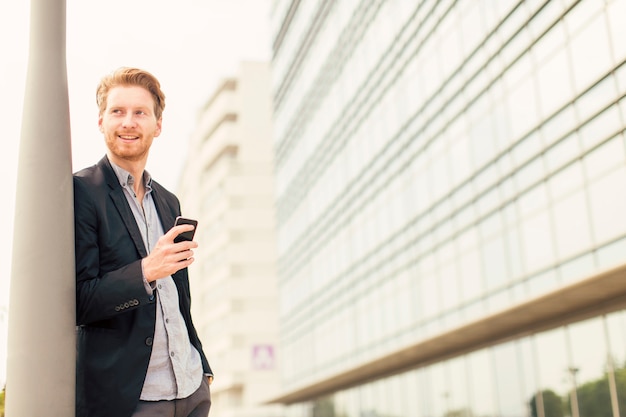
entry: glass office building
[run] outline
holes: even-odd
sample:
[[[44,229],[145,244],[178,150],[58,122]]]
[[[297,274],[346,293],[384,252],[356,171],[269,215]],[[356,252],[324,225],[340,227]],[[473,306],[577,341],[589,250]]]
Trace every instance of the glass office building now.
[[[622,416],[626,415],[626,52],[626,0],[539,1],[487,0],[275,0],[272,6],[274,123],[278,235],[282,393],[272,401],[288,404],[287,417]]]

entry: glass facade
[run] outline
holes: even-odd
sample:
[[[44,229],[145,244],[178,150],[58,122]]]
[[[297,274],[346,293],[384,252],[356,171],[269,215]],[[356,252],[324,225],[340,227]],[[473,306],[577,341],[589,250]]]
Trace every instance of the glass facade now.
[[[626,1],[400,0],[275,0],[271,11],[274,36],[273,79],[280,306],[283,387],[286,393],[305,389],[411,344],[418,344],[506,309],[584,281],[595,274],[626,263],[626,29]],[[507,341],[500,341],[398,373],[295,402],[287,408],[288,417],[461,416],[626,416],[626,314],[622,308],[551,326],[538,327]]]
[[[449,417],[502,416],[506,417],[529,416],[561,417],[566,416],[623,416],[626,409],[626,313],[618,312],[491,347],[390,377],[371,382],[289,407],[287,416],[350,417],[444,416]]]

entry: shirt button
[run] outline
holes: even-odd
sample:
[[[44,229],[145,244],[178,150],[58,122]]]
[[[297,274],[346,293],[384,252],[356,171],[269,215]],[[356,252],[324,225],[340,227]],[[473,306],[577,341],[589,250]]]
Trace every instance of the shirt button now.
[[[146,337],[145,344],[148,346],[152,346],[153,342],[153,338],[152,337],[148,337],[147,339]]]
[[[174,357],[175,355],[175,354],[173,351],[170,353],[171,357]]]
[[[167,317],[165,320],[165,323],[169,323],[169,319]]]
[[[160,283],[158,286],[158,289],[162,289],[162,285]]]

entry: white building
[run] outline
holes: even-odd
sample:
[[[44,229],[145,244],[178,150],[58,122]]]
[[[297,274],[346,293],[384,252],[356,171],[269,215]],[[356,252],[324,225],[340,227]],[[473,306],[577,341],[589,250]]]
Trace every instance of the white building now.
[[[246,62],[241,64],[238,75],[223,82],[208,101],[199,115],[197,127],[191,139],[187,164],[182,175],[178,193],[185,216],[197,219],[199,223],[195,239],[199,244],[190,273],[192,292],[192,315],[216,378],[212,386],[212,415],[223,417],[280,417],[281,406],[261,406],[262,401],[279,391],[278,361],[277,294],[275,275],[275,216],[274,212],[271,126],[270,72],[268,63]]]

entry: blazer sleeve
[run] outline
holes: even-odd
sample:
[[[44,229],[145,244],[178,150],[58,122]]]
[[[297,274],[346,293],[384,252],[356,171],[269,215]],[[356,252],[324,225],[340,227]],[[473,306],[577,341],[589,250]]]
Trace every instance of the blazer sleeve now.
[[[147,293],[144,284],[140,258],[135,247],[127,236],[123,224],[111,224],[106,222],[106,204],[96,203],[98,191],[83,178],[74,176],[75,244],[76,268],[76,319],[78,325],[90,324],[115,317],[150,302],[151,295]],[[103,229],[107,230],[107,238],[102,237]],[[112,253],[123,254],[115,259]]]

